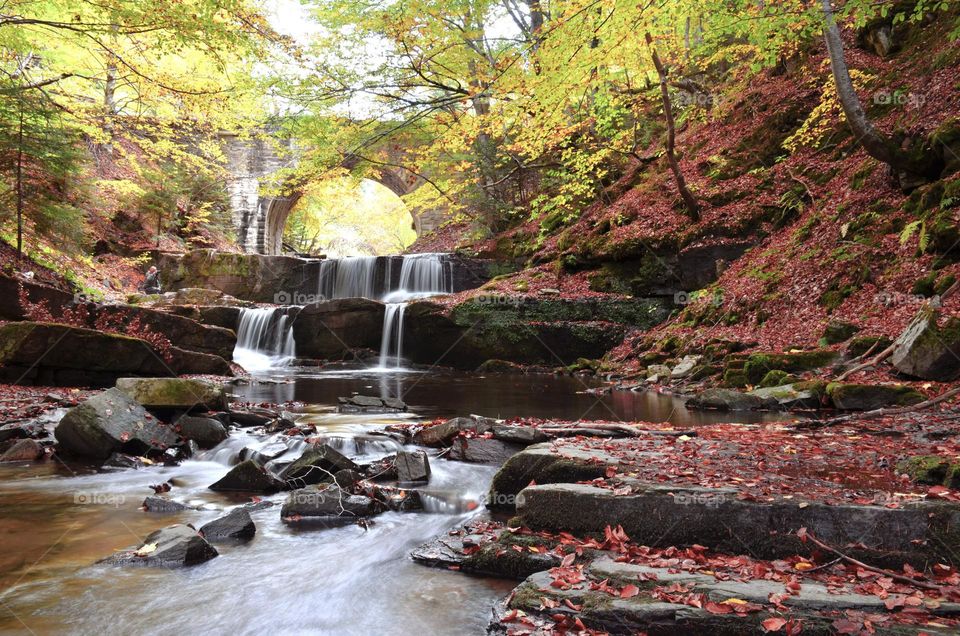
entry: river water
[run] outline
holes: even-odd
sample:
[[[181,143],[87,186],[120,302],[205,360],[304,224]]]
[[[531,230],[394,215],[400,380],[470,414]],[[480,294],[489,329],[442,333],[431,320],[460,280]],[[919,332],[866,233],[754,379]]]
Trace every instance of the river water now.
[[[453,506],[440,513],[383,513],[366,529],[353,525],[330,529],[299,529],[282,524],[277,506],[252,512],[258,534],[248,545],[218,546],[220,556],[205,564],[181,570],[108,567],[94,563],[116,550],[138,544],[147,533],[171,523],[191,523],[197,528],[242,501],[206,488],[225,474],[241,447],[269,443],[237,431],[221,446],[179,466],[102,473],[50,461],[39,465],[0,465],[0,633],[145,634],[471,634],[483,633],[492,604],[515,584],[418,566],[407,557],[411,549],[483,513]],[[617,393],[599,396],[583,393],[592,384],[582,379],[546,375],[488,376],[440,372],[335,371],[322,373],[293,369],[275,372],[271,383],[230,387],[239,400],[303,402],[296,410],[323,434],[340,440],[340,447],[354,456],[383,454],[388,448],[352,444],[352,438],[391,423],[474,413],[488,416],[667,421],[686,427],[717,420],[717,414],[689,413],[676,400],[651,393]],[[456,500],[479,500],[496,469],[433,458],[430,488]],[[354,393],[401,397],[411,406],[411,414],[371,416],[335,414],[336,397]],[[151,485],[173,479],[170,497],[203,509],[161,516],[138,510]],[[265,498],[282,503],[283,494]],[[754,421],[766,416],[747,414]]]

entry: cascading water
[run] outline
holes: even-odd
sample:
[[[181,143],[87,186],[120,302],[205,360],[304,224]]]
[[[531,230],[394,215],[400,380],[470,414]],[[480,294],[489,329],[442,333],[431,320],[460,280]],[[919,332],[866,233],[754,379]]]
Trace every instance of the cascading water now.
[[[293,336],[293,329],[288,316],[282,308],[246,308],[241,310],[237,335],[237,342],[233,356],[234,360],[248,371],[262,370],[288,365],[295,357],[295,344]]]
[[[404,313],[408,303],[416,299],[452,293],[454,289],[452,262],[443,253],[426,253],[395,257],[355,257],[325,261],[320,264],[318,291],[322,298],[333,299],[363,297],[386,303],[385,314],[380,351],[379,369],[396,369],[402,366],[403,326]],[[399,276],[394,276],[394,261],[398,257],[401,261]]]
[[[323,298],[330,299],[363,297],[377,300],[381,295],[377,289],[389,288],[391,260],[386,257],[385,264],[385,281],[378,281],[378,264],[381,257],[370,257],[363,256],[323,261],[320,265],[318,294]]]
[[[387,369],[392,356],[395,368],[402,367],[403,323],[406,308],[410,300],[451,293],[453,289],[452,270],[447,267],[442,254],[427,253],[407,256],[402,261],[399,283],[399,287],[384,296],[386,304],[380,352],[379,368]]]

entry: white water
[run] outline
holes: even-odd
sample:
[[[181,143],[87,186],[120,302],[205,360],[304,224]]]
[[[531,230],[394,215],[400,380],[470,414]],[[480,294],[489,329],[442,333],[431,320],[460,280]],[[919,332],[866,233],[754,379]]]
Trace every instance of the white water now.
[[[71,474],[49,461],[49,473],[37,474],[37,467],[0,466],[0,504],[7,532],[19,529],[24,540],[7,546],[25,572],[10,579],[10,588],[0,590],[0,633],[129,633],[157,635],[191,633],[234,634],[333,634],[353,636],[372,634],[482,634],[493,602],[513,585],[420,566],[408,559],[412,549],[474,518],[483,510],[479,504],[495,468],[431,458],[432,474],[423,512],[387,512],[373,518],[366,529],[355,525],[323,529],[282,523],[279,509],[287,493],[262,497],[274,507],[250,511],[258,530],[250,544],[218,544],[219,556],[208,563],[180,570],[160,568],[117,568],[94,563],[117,549],[139,544],[147,533],[173,523],[191,523],[198,528],[245,500],[211,491],[206,487],[223,476],[243,448],[263,448],[284,439],[282,435],[259,437],[244,429],[219,446],[178,466],[153,465],[142,470]],[[372,433],[397,420],[395,415],[366,416],[327,414],[304,416],[318,427],[321,438],[360,462],[397,450],[397,443]],[[167,497],[201,509],[157,516],[138,509],[151,485],[169,480],[176,484]],[[302,440],[291,445],[285,462],[302,453]]]
[[[407,305],[412,300],[453,293],[453,267],[443,253],[427,253],[403,256],[401,263],[401,268],[397,282],[393,280],[393,257],[355,257],[321,262],[318,286],[319,294],[328,299],[363,297],[381,301],[386,303],[378,369],[395,371],[403,368],[403,346],[404,316]],[[386,259],[382,267],[378,266],[380,258]]]
[[[402,262],[398,288],[385,295],[383,299],[386,303],[383,331],[380,350],[379,369],[390,369],[391,360],[393,369],[402,369],[403,357],[403,334],[405,309],[411,300],[452,293],[453,285],[452,266],[444,262],[442,254],[427,253],[405,256]]]
[[[254,308],[241,310],[237,335],[237,342],[233,355],[234,361],[249,371],[257,371],[286,366],[295,358],[295,346],[292,325],[284,310],[279,308]]]

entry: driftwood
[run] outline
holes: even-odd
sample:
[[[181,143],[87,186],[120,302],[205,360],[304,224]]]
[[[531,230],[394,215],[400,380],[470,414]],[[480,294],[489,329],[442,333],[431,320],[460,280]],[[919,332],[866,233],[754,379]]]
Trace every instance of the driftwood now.
[[[869,367],[874,367],[884,360],[892,355],[895,349],[895,344],[891,344],[891,345],[878,354],[873,358],[867,361],[857,365],[849,369],[836,378],[836,381],[842,381],[851,375],[859,371]]]

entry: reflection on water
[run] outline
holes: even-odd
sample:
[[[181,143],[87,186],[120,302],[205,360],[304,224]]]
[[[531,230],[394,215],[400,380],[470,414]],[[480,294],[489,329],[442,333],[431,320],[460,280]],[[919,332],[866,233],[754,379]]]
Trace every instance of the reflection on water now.
[[[338,397],[355,393],[402,399],[417,413],[430,418],[474,414],[499,418],[528,417],[570,420],[596,420],[670,422],[682,426],[734,421],[748,423],[793,419],[787,414],[754,412],[732,413],[686,410],[681,399],[650,391],[640,392],[620,391],[599,395],[586,392],[603,384],[595,379],[544,374],[491,375],[485,376],[441,370],[386,372],[373,369],[328,371],[322,372],[299,369],[294,381],[231,387],[231,391],[241,400],[279,402],[298,401],[310,405],[336,405]]]

